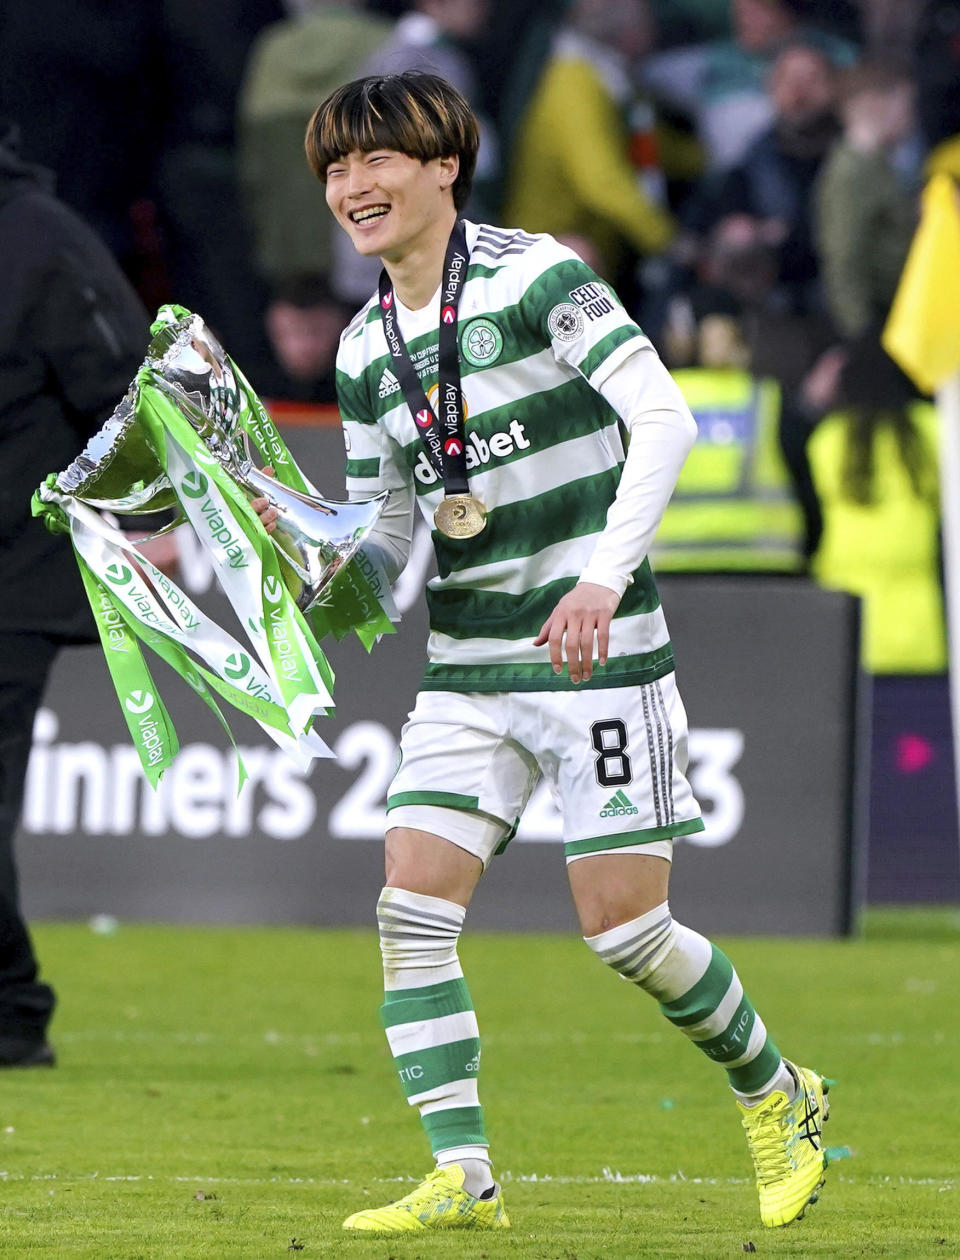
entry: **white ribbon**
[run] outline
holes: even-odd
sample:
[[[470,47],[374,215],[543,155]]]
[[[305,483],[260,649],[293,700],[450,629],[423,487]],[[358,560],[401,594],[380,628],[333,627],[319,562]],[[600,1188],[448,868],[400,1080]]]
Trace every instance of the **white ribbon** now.
[[[98,514],[70,497],[62,496],[61,505],[71,519],[73,541],[92,571],[138,623],[174,641],[205,662],[218,677],[240,692],[236,672],[243,669],[246,694],[283,707],[276,682],[242,644],[199,609],[180,588],[151,563],[121,532],[108,525]],[[295,760],[301,770],[306,770],[314,757],[330,757],[334,755],[315,732],[292,734],[254,717],[261,729]],[[153,581],[150,586],[125,562],[132,556]],[[124,569],[128,575],[121,584],[111,578],[111,568],[116,576]]]

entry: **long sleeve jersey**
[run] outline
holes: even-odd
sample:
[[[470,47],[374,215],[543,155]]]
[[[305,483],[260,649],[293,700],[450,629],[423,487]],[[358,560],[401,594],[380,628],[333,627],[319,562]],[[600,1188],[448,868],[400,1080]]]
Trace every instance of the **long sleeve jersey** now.
[[[581,579],[609,586],[622,597],[612,624],[609,661],[586,686],[619,686],[654,680],[673,669],[672,650],[646,552],[696,432],[691,414],[652,346],[613,293],[578,257],[549,237],[467,224],[470,261],[461,299],[458,331],[470,490],[488,508],[487,527],[475,538],[456,540],[433,531],[439,575],[427,587],[431,627],[425,688],[468,691],[554,690],[572,686],[567,676],[553,674],[548,649],[531,644],[559,599]],[[391,506],[371,542],[389,572],[397,573],[407,557],[415,503],[430,523],[444,488],[427,455],[393,369],[375,298],[370,300],[344,333],[338,358],[338,391],[346,438],[348,491],[355,497],[391,490]],[[436,397],[439,291],[432,302],[415,312],[397,304],[398,325],[429,397]]]

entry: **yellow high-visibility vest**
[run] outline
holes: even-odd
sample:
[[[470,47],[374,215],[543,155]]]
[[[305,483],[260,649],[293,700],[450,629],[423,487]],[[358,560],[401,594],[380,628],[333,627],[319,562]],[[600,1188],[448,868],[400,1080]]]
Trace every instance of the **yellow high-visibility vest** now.
[[[948,666],[943,599],[939,574],[939,505],[937,485],[937,416],[931,404],[917,402],[909,411],[926,455],[927,481],[924,494],[917,495],[905,466],[891,425],[879,425],[873,441],[873,497],[869,505],[851,501],[843,485],[849,417],[841,411],[828,415],[817,425],[808,447],[812,475],[823,512],[824,530],[813,564],[814,576],[825,586],[850,592],[862,598],[861,657],[864,668],[873,673],[937,673]]]
[[[756,378],[739,368],[725,369],[684,369],[672,372],[698,424],[698,438],[686,462],[651,549],[650,558],[655,571],[741,571],[790,572],[802,569],[803,520],[779,446],[780,390],[776,381]]]

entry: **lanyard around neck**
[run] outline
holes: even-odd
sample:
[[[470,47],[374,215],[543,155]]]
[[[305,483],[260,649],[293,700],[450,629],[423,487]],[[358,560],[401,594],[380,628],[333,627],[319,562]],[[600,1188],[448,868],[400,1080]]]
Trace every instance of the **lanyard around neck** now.
[[[386,270],[381,272],[379,283],[380,317],[399,383],[431,465],[442,478],[446,496],[468,494],[463,407],[457,339],[459,305],[469,260],[469,254],[463,220],[455,221],[445,253],[438,338],[438,401],[436,414],[431,406],[397,323],[395,292]]]

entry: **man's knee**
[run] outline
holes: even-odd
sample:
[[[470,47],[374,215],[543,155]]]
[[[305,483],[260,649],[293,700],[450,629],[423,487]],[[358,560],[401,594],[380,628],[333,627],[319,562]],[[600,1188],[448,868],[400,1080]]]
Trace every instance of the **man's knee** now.
[[[404,827],[393,827],[386,833],[385,872],[387,886],[444,899],[466,907],[484,868],[480,859],[439,835]]]
[[[625,979],[643,989],[660,1001],[670,1001],[692,988],[705,972],[711,960],[712,947],[707,939],[675,922],[671,916],[668,902],[664,902],[644,914],[594,935],[585,935],[586,942],[599,958]]]
[[[632,921],[667,901],[671,863],[662,857],[649,857],[633,854],[603,854],[579,859],[568,866],[568,876],[584,937],[591,937]]]
[[[420,987],[461,975],[457,949],[466,909],[451,901],[394,887],[385,887],[381,892],[377,907],[378,926],[386,985],[387,989]]]

